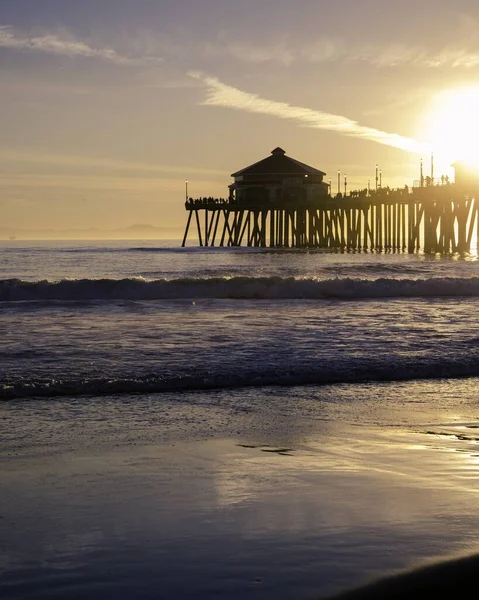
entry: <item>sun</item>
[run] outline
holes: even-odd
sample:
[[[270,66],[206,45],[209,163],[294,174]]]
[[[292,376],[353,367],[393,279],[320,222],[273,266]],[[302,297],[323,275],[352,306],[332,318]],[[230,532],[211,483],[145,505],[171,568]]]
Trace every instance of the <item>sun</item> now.
[[[423,136],[428,142],[440,162],[451,164],[460,161],[479,169],[479,86],[468,86],[441,92],[435,99],[426,116]]]

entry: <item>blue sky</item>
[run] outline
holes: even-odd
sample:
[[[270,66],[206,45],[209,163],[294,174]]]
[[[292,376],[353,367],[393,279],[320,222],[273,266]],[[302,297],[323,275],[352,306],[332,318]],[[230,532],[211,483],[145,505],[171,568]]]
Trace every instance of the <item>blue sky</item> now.
[[[382,167],[384,185],[403,185],[417,178],[420,155],[428,161],[431,121],[442,93],[479,84],[479,8],[472,0],[437,1],[339,0],[335,1],[229,0],[82,0],[2,0],[0,7],[0,108],[2,136],[0,140],[0,222],[11,228],[116,228],[138,223],[181,227],[184,219],[183,198],[186,177],[191,195],[226,195],[231,173],[265,156],[279,144],[292,156],[325,171],[334,179],[338,169],[348,174],[350,188],[366,186],[377,162]]]

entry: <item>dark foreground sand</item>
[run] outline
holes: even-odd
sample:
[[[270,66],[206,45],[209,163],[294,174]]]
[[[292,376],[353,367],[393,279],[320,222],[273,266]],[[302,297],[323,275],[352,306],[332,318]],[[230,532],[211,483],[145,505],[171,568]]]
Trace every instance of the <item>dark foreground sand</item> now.
[[[388,599],[392,600],[453,598],[476,597],[479,571],[479,555],[474,555],[431,565],[406,573],[383,579],[366,586],[343,593],[329,598],[329,600],[371,600]]]

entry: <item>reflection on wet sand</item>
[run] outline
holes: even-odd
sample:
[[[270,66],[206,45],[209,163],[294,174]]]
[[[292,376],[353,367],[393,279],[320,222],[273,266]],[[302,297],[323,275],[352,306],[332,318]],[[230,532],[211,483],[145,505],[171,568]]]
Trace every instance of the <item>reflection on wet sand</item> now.
[[[67,400],[36,409],[28,427],[24,420],[11,421],[5,410],[6,442],[2,455],[2,507],[0,517],[2,592],[7,598],[104,598],[106,589],[110,596],[148,598],[191,596],[241,598],[308,598],[330,595],[350,587],[457,552],[473,551],[476,541],[479,473],[474,394],[470,397],[471,410],[456,411],[454,418],[433,419],[434,405],[424,405],[421,410],[428,420],[411,422],[409,403],[391,406],[388,423],[380,423],[381,405],[370,387],[363,392],[372,399],[355,407],[353,401],[327,402],[327,390],[314,388],[288,391],[289,401],[279,391],[264,393],[260,401],[248,391],[231,394],[230,406],[220,394],[215,407],[209,394],[204,406],[197,402],[193,411],[162,398],[155,403],[137,398],[128,407],[115,400],[111,405],[112,422],[98,418],[98,404],[86,400],[81,413],[89,419],[80,440],[71,428],[73,407]],[[179,441],[174,423],[187,421],[196,434],[201,424],[226,423],[224,437]],[[167,411],[171,438],[162,424],[162,413]],[[24,415],[29,409],[27,405],[11,409]],[[440,416],[451,417],[451,411],[443,410]],[[391,413],[397,417],[397,424],[391,424]],[[387,390],[402,393],[401,386]],[[235,434],[226,429],[233,422]],[[102,399],[104,413],[109,405]],[[363,388],[354,388],[357,397]]]

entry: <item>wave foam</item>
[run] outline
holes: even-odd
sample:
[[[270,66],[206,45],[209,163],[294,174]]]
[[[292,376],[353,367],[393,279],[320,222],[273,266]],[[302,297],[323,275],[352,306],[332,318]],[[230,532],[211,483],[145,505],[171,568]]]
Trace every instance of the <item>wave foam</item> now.
[[[141,394],[244,388],[249,387],[328,385],[343,383],[351,384],[369,382],[393,382],[429,379],[479,377],[479,362],[472,356],[467,359],[463,357],[457,360],[428,361],[403,364],[382,364],[341,367],[326,366],[322,367],[288,370],[284,369],[256,370],[248,370],[225,373],[211,372],[175,375],[171,374],[96,378],[44,378],[28,381],[23,379],[0,382],[0,401],[36,397],[83,396],[95,396]]]

